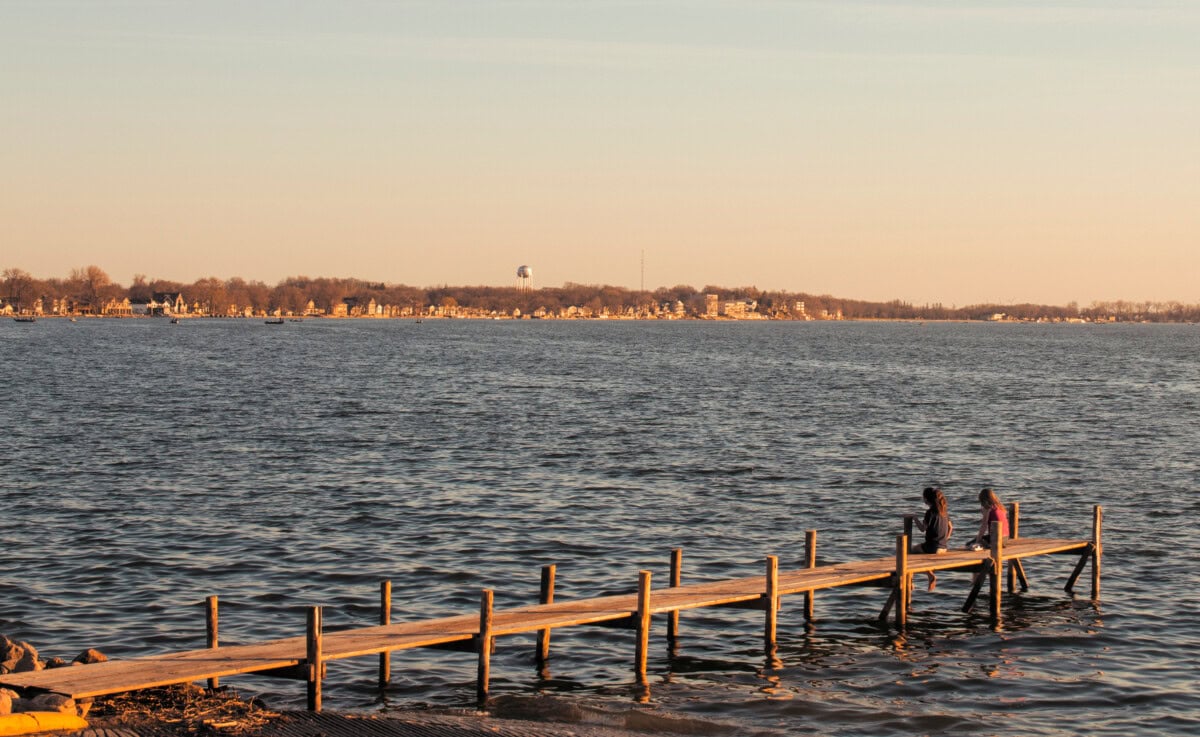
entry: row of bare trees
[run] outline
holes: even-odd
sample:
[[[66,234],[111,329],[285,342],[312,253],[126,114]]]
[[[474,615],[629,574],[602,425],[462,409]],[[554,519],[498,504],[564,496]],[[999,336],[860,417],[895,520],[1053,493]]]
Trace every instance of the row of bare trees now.
[[[706,294],[717,294],[720,301],[747,300],[764,316],[801,317],[798,304],[803,302],[803,314],[818,317],[838,314],[847,319],[947,319],[984,320],[1000,312],[1014,319],[1116,319],[1124,321],[1193,322],[1200,320],[1200,305],[1187,305],[1177,302],[1097,302],[1088,307],[1027,304],[1011,305],[985,304],[951,308],[940,304],[915,305],[903,301],[875,302],[804,293],[706,285],[701,290],[685,284],[643,291],[612,286],[571,283],[529,291],[508,287],[474,286],[442,286],[423,288],[348,278],[287,277],[273,286],[236,277],[227,279],[209,277],[186,283],[135,275],[128,287],[115,282],[97,265],[73,269],[67,277],[40,279],[19,268],[7,268],[0,272],[0,303],[12,305],[17,312],[29,309],[39,298],[44,305],[56,300],[66,300],[79,312],[99,312],[108,301],[127,298],[134,303],[148,302],[155,293],[181,293],[189,306],[198,306],[206,314],[226,314],[231,307],[260,314],[277,310],[295,315],[304,312],[310,300],[317,309],[327,313],[346,300],[413,309],[416,313],[433,306],[512,314],[515,309],[527,314],[541,308],[553,314],[572,306],[600,313],[649,312],[682,304],[687,316],[704,315]]]

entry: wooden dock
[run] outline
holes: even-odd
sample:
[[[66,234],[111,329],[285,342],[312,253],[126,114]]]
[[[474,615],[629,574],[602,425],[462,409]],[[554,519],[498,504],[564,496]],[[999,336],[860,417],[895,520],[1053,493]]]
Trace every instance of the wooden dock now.
[[[1091,540],[1018,537],[1018,505],[1010,507],[1010,537],[1004,540],[994,522],[990,551],[956,550],[936,555],[910,555],[911,528],[896,538],[896,557],[816,566],[816,531],[807,532],[805,567],[780,573],[776,556],[767,557],[763,576],[681,585],[682,551],[672,551],[669,586],[652,590],[650,571],[639,571],[638,593],[554,602],[555,566],[543,567],[539,604],[495,611],[492,590],[482,591],[479,613],[391,624],[391,585],[384,581],[380,591],[381,612],[379,625],[323,633],[321,607],[309,607],[306,635],[251,644],[218,646],[216,596],[208,599],[208,648],[190,651],[31,672],[0,675],[0,685],[23,692],[51,692],[82,699],[173,684],[205,680],[214,687],[220,678],[248,673],[299,679],[307,682],[309,709],[321,710],[321,685],[327,661],[377,654],[381,688],[390,681],[390,652],[415,648],[438,648],[474,652],[478,659],[477,692],[481,701],[487,698],[491,657],[497,637],[538,632],[535,657],[544,663],[549,654],[550,632],[555,628],[585,625],[620,626],[635,631],[633,670],[639,683],[645,683],[651,616],[667,614],[667,637],[674,643],[681,611],[712,607],[739,607],[764,612],[764,648],[768,657],[774,659],[778,611],[782,597],[802,594],[806,620],[812,620],[816,591],[848,586],[875,585],[890,590],[879,617],[884,622],[894,612],[896,627],[904,628],[911,608],[912,576],[919,573],[960,570],[977,573],[962,610],[971,611],[985,583],[989,584],[990,614],[996,622],[1001,616],[1001,578],[1007,563],[1009,592],[1028,587],[1021,560],[1037,556],[1074,554],[1080,556],[1064,587],[1070,593],[1090,561],[1092,598],[1099,598],[1102,509],[1094,506]]]

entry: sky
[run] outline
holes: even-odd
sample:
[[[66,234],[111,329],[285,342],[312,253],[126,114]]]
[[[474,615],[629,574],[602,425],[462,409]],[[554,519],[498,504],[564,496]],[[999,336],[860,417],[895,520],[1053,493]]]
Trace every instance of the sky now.
[[[640,287],[721,285],[928,304],[1200,300],[1200,2],[1179,1],[1057,0],[602,1],[226,2],[0,0],[0,268],[17,267],[44,279],[95,263],[124,285],[136,274],[188,282],[211,275],[276,282],[289,275],[353,277],[415,286],[515,284],[518,265],[532,266],[534,287],[579,283]]]

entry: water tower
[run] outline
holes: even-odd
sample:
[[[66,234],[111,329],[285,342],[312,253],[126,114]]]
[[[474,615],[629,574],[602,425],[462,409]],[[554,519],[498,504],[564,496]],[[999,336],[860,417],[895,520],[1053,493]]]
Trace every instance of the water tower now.
[[[522,292],[527,292],[531,290],[532,284],[533,271],[531,267],[526,265],[522,265],[518,267],[516,274],[518,281],[518,289]]]

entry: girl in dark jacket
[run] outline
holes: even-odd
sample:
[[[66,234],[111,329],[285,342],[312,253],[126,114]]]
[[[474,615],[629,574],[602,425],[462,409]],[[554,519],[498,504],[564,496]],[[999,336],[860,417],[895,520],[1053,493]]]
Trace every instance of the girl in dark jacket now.
[[[928,487],[923,490],[923,499],[928,508],[921,520],[913,516],[914,525],[925,534],[924,542],[913,547],[911,552],[915,554],[935,554],[947,552],[953,525],[948,514],[947,502],[941,488]],[[933,591],[936,586],[936,575],[931,571],[926,573],[928,578],[928,590]]]

